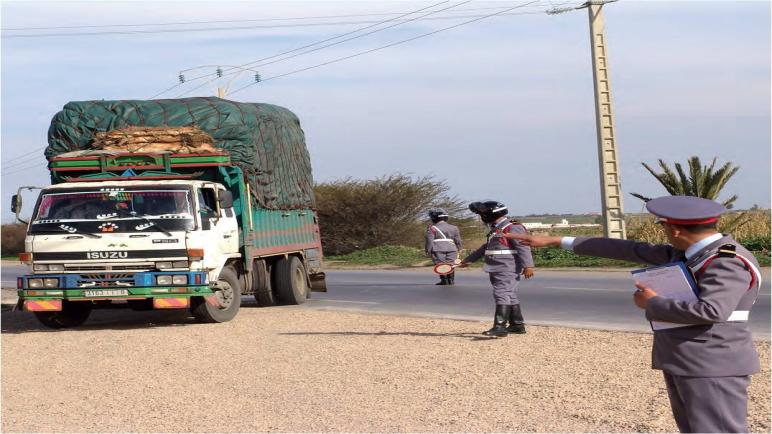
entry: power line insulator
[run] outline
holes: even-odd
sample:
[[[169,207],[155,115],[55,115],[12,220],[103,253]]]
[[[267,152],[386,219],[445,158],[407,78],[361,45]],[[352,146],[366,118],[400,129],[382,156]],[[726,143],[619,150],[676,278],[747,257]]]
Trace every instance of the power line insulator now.
[[[259,73],[255,73],[254,79],[256,83],[259,83],[261,81],[261,77]]]
[[[178,77],[180,84],[186,83],[185,82],[185,76],[183,74],[179,74]]]
[[[223,75],[223,71],[221,67],[218,67],[216,70],[216,74],[218,78],[221,78]]]

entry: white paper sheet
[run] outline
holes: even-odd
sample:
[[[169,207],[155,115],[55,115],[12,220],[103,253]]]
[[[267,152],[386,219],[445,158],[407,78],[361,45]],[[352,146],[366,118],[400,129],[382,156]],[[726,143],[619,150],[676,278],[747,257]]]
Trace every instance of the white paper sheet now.
[[[696,291],[696,286],[686,266],[682,262],[678,262],[655,267],[637,270],[631,272],[635,280],[652,289],[660,296],[676,300],[689,302],[697,300]],[[671,328],[690,326],[692,324],[685,324],[656,321],[651,321],[652,330],[661,330]]]

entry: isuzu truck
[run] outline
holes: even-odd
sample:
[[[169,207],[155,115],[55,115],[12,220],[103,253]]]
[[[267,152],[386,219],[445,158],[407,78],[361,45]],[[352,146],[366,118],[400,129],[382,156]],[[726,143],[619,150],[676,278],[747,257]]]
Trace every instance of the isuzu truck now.
[[[187,309],[202,322],[226,322],[237,316],[243,295],[253,295],[260,306],[304,303],[311,290],[325,290],[320,233],[315,212],[310,161],[298,120],[290,111],[274,105],[238,103],[216,98],[191,98],[178,100],[136,101],[94,101],[69,103],[51,122],[47,152],[52,185],[42,188],[32,210],[21,261],[29,265],[29,273],[17,279],[19,307],[34,314],[43,325],[53,328],[73,327],[85,323],[93,309],[126,307],[134,309]],[[12,209],[20,220],[23,213],[22,187],[12,200]]]

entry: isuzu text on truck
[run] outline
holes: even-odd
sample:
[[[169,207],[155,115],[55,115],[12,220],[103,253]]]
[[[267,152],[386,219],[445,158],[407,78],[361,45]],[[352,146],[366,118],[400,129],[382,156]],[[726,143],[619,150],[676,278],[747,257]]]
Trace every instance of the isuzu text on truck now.
[[[41,191],[33,210],[21,259],[31,271],[18,279],[19,308],[33,312],[40,322],[51,328],[72,327],[84,323],[94,308],[125,307],[136,309],[189,309],[197,319],[207,322],[225,322],[237,315],[243,294],[253,294],[260,305],[304,303],[310,290],[325,290],[320,235],[315,213],[310,160],[297,118],[290,111],[273,105],[237,103],[216,98],[193,98],[177,100],[137,101],[98,101],[69,103],[52,120],[47,151],[52,184]],[[19,218],[22,208],[22,187],[11,203]]]

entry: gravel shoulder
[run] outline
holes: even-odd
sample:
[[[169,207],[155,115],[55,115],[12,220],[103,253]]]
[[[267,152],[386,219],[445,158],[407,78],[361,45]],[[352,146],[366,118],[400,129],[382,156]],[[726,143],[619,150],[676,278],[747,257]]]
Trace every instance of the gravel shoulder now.
[[[83,329],[50,332],[39,327],[31,315],[21,312],[2,311],[2,432],[452,432],[675,432],[661,373],[649,368],[651,335],[532,326],[527,334],[492,340],[478,335],[489,323],[310,310],[300,306],[268,308],[245,306],[234,321],[222,324],[196,324],[183,312],[148,312],[98,311]],[[752,379],[749,407],[750,427],[753,432],[770,432],[770,343],[756,342],[764,369]]]

